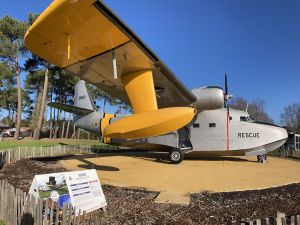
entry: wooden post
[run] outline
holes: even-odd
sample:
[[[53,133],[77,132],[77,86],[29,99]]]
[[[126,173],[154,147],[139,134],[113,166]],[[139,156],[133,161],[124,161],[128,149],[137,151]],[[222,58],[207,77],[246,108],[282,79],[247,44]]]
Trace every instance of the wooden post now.
[[[297,221],[297,225],[300,225],[300,215],[297,215],[296,218]]]
[[[53,223],[53,215],[54,211],[53,213],[54,209],[54,201],[51,201],[50,215],[49,224],[50,225],[54,224]]]
[[[291,220],[290,225],[295,225],[295,216],[291,216]]]
[[[64,202],[63,207],[62,217],[62,221],[61,225],[66,225],[67,223],[67,206]]]
[[[56,207],[56,214],[55,221],[55,225],[58,225],[59,221],[59,210],[60,212],[59,202],[57,202]]]
[[[285,213],[277,212],[277,225],[282,225],[282,218],[285,218]]]
[[[11,152],[9,148],[8,153],[8,161],[7,159],[8,163],[7,164],[11,163],[10,162],[10,156]]]
[[[73,209],[72,211],[72,206],[70,203],[68,206],[68,223],[66,224],[71,225],[72,220],[70,219],[72,219],[72,215]]]
[[[83,223],[81,224],[86,225],[86,211],[83,211]]]

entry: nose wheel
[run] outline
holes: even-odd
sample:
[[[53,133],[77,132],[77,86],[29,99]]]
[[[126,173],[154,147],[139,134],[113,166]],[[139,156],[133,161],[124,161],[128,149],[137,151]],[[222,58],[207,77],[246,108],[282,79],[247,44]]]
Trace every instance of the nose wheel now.
[[[258,155],[257,157],[258,163],[266,163],[267,157],[267,155]]]
[[[171,163],[176,164],[178,164],[182,162],[184,158],[184,156],[183,152],[179,149],[172,149],[169,153],[169,161],[170,159]]]

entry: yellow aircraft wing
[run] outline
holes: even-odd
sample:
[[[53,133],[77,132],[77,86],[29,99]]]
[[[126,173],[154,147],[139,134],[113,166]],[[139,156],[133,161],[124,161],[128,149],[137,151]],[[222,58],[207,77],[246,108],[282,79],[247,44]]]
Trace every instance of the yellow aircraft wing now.
[[[109,138],[119,138],[126,139],[140,138],[164,134],[179,129],[192,121],[197,111],[193,108],[189,107],[197,98],[181,84],[173,74],[151,50],[106,6],[100,0],[55,0],[39,17],[26,33],[25,38],[25,46],[34,53],[47,61],[71,71],[82,79],[91,83],[114,96],[131,105],[135,114],[120,119],[103,127],[103,136]]]
[[[89,0],[55,0],[41,15],[33,25],[29,29],[25,37],[25,43],[28,49],[48,61],[60,67],[63,67],[72,72],[81,78],[127,103],[131,104],[121,79],[114,79],[113,66],[113,53],[117,64],[116,66],[118,78],[120,78],[124,75],[146,70],[151,70],[153,74],[153,78],[158,108],[172,107],[177,106],[188,106],[196,100],[196,97],[182,84],[159,58],[101,1]]]

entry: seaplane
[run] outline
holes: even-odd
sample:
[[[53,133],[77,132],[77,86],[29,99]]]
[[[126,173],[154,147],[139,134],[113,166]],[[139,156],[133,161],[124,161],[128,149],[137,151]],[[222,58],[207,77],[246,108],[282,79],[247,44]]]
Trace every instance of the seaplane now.
[[[227,78],[225,75],[225,90],[217,86],[210,86],[194,89],[190,91],[180,82],[176,76],[162,61],[119,17],[100,0],[86,0],[82,1],[66,0],[55,0],[37,19],[28,30],[25,36],[25,45],[32,52],[52,64],[56,65],[69,71],[81,79],[75,86],[74,105],[65,105],[58,103],[49,103],[50,106],[58,108],[74,114],[74,122],[79,127],[97,134],[103,143],[142,149],[168,152],[170,161],[175,164],[181,163],[185,156],[204,155],[233,156],[257,156],[258,162],[262,163],[266,162],[266,154],[276,149],[284,144],[288,137],[287,132],[284,128],[271,124],[254,121],[247,112],[231,109],[228,104],[228,100],[233,97],[228,92]],[[85,82],[89,83],[130,105],[134,113],[130,115],[119,115],[103,113],[97,110],[86,88]]]

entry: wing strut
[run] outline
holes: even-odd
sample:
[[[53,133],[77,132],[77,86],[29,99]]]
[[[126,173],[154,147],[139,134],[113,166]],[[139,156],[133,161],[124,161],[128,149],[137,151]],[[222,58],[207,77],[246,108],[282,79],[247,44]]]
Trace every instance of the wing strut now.
[[[124,117],[106,126],[103,133],[104,137],[109,138],[113,138],[130,139],[161,135],[178,129],[189,123],[193,118],[196,113],[196,110],[190,107],[178,107],[158,109],[156,96],[153,78],[153,74],[151,70],[143,70],[138,72],[133,73],[121,76],[121,79],[132,106],[135,114],[130,116]]]
[[[112,61],[113,71],[114,79],[117,79],[118,78],[117,69],[117,64],[115,55],[115,51],[113,49],[112,52]]]
[[[121,79],[129,98],[134,111],[134,113],[140,113],[149,111],[153,111],[158,109],[156,95],[155,91],[153,78],[153,74],[151,70],[146,70],[137,72],[131,74],[123,75]]]

